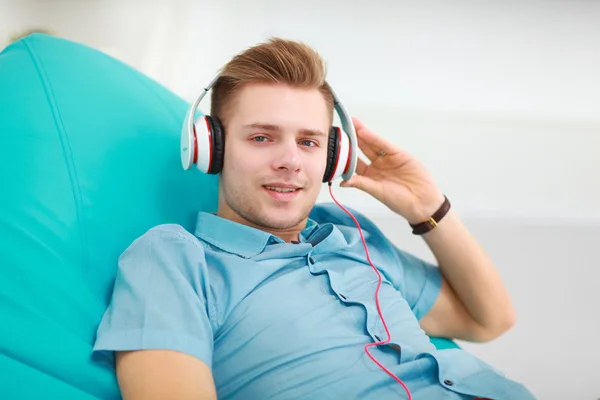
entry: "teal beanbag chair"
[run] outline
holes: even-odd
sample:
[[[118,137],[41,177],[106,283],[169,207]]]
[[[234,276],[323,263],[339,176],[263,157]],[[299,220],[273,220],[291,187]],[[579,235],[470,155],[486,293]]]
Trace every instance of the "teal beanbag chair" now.
[[[110,298],[118,256],[137,237],[153,226],[164,223],[176,223],[192,230],[197,210],[215,211],[217,204],[217,177],[182,170],[178,153],[180,128],[189,103],[134,69],[98,51],[77,43],[41,34],[33,34],[10,45],[0,53],[0,183],[0,399],[118,399],[120,395],[114,372],[109,366],[92,361],[91,354],[97,327]],[[457,347],[452,341],[433,339],[437,347]]]
[[[110,298],[118,256],[136,237],[154,225],[167,222],[177,223],[192,229],[196,210],[216,210],[217,182],[215,177],[182,170],[178,152],[180,128],[189,104],[147,77],[105,54],[82,45],[50,36],[34,34],[10,45],[0,55],[0,265],[0,399],[58,398],[63,399],[119,398],[119,393],[113,371],[91,361],[90,355],[97,327]]]

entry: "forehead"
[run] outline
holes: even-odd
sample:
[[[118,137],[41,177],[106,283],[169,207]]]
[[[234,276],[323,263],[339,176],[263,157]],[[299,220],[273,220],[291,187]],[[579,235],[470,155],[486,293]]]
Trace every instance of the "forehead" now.
[[[253,83],[245,85],[239,89],[231,104],[230,114],[232,122],[244,124],[259,122],[281,125],[289,124],[310,123],[321,126],[330,124],[331,117],[324,98],[318,89],[309,89],[292,87],[288,85],[278,84]]]

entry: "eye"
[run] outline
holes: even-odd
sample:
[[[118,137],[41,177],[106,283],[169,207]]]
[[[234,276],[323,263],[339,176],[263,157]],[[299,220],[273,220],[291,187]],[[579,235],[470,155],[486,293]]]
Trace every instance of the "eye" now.
[[[302,140],[300,143],[306,146],[313,147],[317,146],[318,145],[315,141],[311,140]]]
[[[269,139],[265,136],[260,136],[254,136],[251,140],[255,141],[256,142],[262,143],[267,141]]]

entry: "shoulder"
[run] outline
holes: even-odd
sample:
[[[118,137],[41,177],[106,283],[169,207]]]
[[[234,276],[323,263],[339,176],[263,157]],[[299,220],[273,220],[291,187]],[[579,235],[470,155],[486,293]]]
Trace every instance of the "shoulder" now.
[[[318,223],[331,223],[343,226],[356,227],[355,223],[349,215],[341,208],[337,204],[330,202],[325,203],[319,203],[315,205],[311,211],[310,216],[311,219]],[[356,210],[347,206],[344,206],[358,221],[361,226],[364,225],[372,228],[376,228],[375,224],[363,214]]]
[[[310,217],[312,220],[320,224],[327,223],[331,223],[335,225],[339,228],[348,228],[354,231],[358,231],[355,221],[344,210],[334,203],[319,203],[314,206],[311,212]],[[371,239],[388,242],[388,240],[383,233],[372,220],[362,213],[350,207],[344,206],[357,221],[361,229],[371,237]]]
[[[377,226],[375,222],[362,213],[349,207],[344,206],[354,217],[358,223],[362,231],[370,253],[374,250],[379,257],[383,257],[384,267],[389,263],[391,263],[402,268],[408,267],[409,268],[415,265],[420,265],[424,262],[412,254],[400,248]],[[362,242],[355,222],[348,214],[335,203],[318,203],[311,212],[310,218],[317,223],[332,223],[343,232],[349,243],[353,243],[362,248]]]
[[[364,214],[350,207],[344,206],[352,215],[354,219],[335,203],[318,203],[311,212],[310,218],[319,224],[330,223],[336,226],[342,233],[351,247],[362,253],[363,245],[360,235],[361,231],[371,254],[382,261],[386,264],[395,262],[397,257],[397,250],[391,241],[373,221]],[[357,226],[356,221],[360,227],[360,232]]]
[[[180,240],[187,241],[196,245],[200,245],[200,241],[190,232],[186,230],[183,226],[176,224],[161,224],[153,227],[148,230],[142,237],[147,237],[169,239],[175,239]]]
[[[119,257],[120,262],[127,260],[133,260],[137,263],[144,260],[148,261],[157,262],[168,265],[170,261],[176,261],[180,265],[182,261],[196,261],[200,259],[204,260],[204,249],[201,243],[195,236],[180,225],[174,224],[163,224],[152,227],[132,242]]]
[[[177,224],[160,224],[149,229],[133,241],[129,247],[138,247],[142,244],[147,244],[151,243],[154,244],[173,245],[179,242],[189,244],[189,245],[201,247],[200,241],[191,233],[182,226]]]

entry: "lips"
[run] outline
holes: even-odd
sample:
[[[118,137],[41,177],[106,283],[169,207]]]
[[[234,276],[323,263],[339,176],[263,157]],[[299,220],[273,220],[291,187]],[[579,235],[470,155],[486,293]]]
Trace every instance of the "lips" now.
[[[301,187],[293,185],[285,184],[278,184],[274,183],[274,184],[263,185],[264,190],[274,199],[280,201],[290,201],[294,199],[302,189]]]
[[[297,190],[297,188],[291,187],[286,187],[270,186],[266,185],[265,187],[266,189],[278,192],[285,193],[293,192]]]

